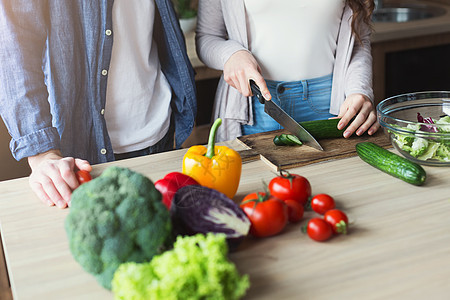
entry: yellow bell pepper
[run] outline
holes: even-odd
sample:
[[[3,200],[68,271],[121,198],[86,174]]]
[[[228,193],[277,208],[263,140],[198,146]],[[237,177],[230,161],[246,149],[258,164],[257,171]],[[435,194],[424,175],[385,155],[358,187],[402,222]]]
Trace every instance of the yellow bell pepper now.
[[[232,199],[236,195],[240,180],[242,165],[242,160],[239,154],[234,150],[225,146],[215,146],[215,139],[217,128],[221,125],[222,121],[219,117],[211,127],[208,143],[208,147],[198,145],[190,147],[184,156],[182,168],[183,173],[192,177],[201,185],[220,191]]]

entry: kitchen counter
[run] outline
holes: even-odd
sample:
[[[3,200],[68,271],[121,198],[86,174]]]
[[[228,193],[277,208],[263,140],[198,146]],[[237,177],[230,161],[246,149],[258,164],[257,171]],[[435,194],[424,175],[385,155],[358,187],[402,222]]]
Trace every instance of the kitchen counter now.
[[[328,241],[321,243],[310,240],[299,228],[316,214],[307,211],[301,224],[291,224],[279,235],[263,239],[247,238],[238,250],[229,256],[235,262],[240,272],[250,274],[251,287],[245,299],[447,299],[450,294],[450,205],[449,191],[450,181],[450,168],[438,167],[425,167],[428,177],[426,184],[420,187],[414,186],[388,175],[368,165],[356,157],[328,161],[292,169],[289,171],[303,175],[311,182],[313,194],[328,193],[334,197],[338,206],[347,213],[352,223],[348,235],[335,237]],[[92,276],[84,271],[71,256],[64,228],[64,220],[70,210],[46,207],[38,201],[29,188],[27,178],[0,182],[0,215],[1,233],[14,299],[113,299],[112,293],[102,288]],[[107,166],[116,165],[130,168],[147,176],[154,181],[173,171],[180,171],[185,149],[93,166],[93,177],[98,176]],[[262,181],[269,182],[276,174],[261,160],[244,163],[239,189],[234,199],[239,202],[247,193],[263,190]],[[234,141],[226,144],[237,149],[241,147]]]

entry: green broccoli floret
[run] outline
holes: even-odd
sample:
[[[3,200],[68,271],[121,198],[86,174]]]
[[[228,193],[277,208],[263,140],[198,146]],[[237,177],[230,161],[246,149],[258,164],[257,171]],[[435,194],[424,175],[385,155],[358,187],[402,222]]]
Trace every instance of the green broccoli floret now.
[[[139,264],[135,263],[126,263],[121,265],[116,272],[112,284],[112,289],[116,299],[140,299],[167,300],[188,299],[192,300],[199,299],[239,299],[244,295],[249,286],[248,275],[240,276],[234,264],[227,259],[228,250],[225,235],[208,233],[207,235],[199,234],[192,236],[178,237],[172,250],[167,251],[160,255],[154,257],[151,262]]]
[[[169,213],[161,201],[161,195],[147,177],[125,168],[115,167],[109,167],[98,177],[80,186],[72,194],[70,211],[65,221],[65,227],[69,242],[69,246],[75,260],[88,272],[94,275],[103,287],[111,290],[111,283],[114,273],[121,263],[130,261],[139,262],[146,262],[151,260],[153,256],[159,254],[165,249],[171,246],[172,236],[172,227]]]
[[[429,144],[427,140],[423,138],[416,138],[413,142],[411,148],[411,150],[410,154],[415,157],[417,157],[423,155],[427,150]]]

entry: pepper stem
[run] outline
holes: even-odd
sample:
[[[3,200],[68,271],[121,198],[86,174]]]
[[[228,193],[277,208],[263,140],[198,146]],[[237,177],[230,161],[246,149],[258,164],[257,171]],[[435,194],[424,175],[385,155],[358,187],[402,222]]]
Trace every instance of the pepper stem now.
[[[211,127],[208,142],[207,151],[205,157],[206,157],[210,159],[215,155],[215,139],[218,127],[220,126],[222,122],[221,118],[217,118]]]

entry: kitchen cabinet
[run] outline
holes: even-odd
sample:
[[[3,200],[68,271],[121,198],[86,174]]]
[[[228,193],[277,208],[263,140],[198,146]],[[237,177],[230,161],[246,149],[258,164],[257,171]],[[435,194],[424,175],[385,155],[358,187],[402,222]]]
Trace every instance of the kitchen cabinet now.
[[[437,33],[439,34],[428,35],[420,37],[414,37],[390,41],[375,43],[372,44],[373,63],[373,85],[376,103],[387,97],[400,93],[409,92],[415,92],[421,90],[450,90],[450,66],[448,62],[448,53],[444,53],[450,44],[450,33]],[[433,77],[437,72],[444,75],[449,79],[447,85],[437,88]],[[410,65],[406,67],[412,72],[402,72],[394,69],[402,66],[399,60],[403,59],[405,64],[407,61],[422,60],[416,65]],[[414,83],[419,78],[423,78],[423,80],[418,88]],[[433,63],[427,66],[422,62],[432,59]],[[430,54],[437,51],[437,56],[430,58],[426,53]],[[400,78],[396,77],[396,72],[406,77]],[[446,78],[437,78],[444,80]]]
[[[389,47],[389,51],[384,54],[384,95],[380,95],[379,99],[401,94],[420,91],[432,91],[450,90],[450,35],[427,36],[427,44],[418,46],[415,39],[413,43],[413,47],[407,49],[403,46],[408,43],[403,41],[401,49],[396,49],[392,43]]]
[[[373,86],[376,103],[393,94],[423,90],[450,90],[450,65],[446,49],[450,48],[450,1],[446,0],[436,1],[417,1],[411,0],[410,3],[426,3],[446,9],[446,13],[442,16],[415,21],[400,23],[375,23],[372,38],[373,76]],[[407,67],[411,72],[397,70],[409,62]],[[433,76],[439,74],[440,77],[433,81]],[[439,84],[439,82],[445,83],[449,77],[448,84]],[[419,80],[421,84],[413,84]]]

